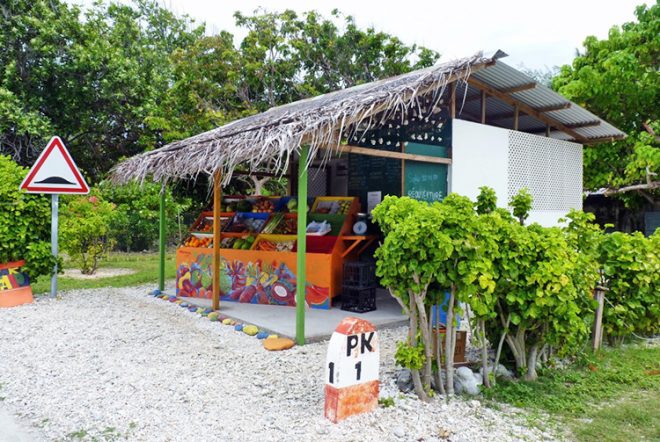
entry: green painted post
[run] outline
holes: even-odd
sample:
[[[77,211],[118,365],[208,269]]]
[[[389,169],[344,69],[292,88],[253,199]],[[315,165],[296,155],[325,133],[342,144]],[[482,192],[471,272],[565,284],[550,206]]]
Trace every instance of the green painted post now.
[[[166,226],[165,213],[166,187],[163,182],[160,194],[159,221],[159,288],[162,293],[165,287],[165,264],[166,242]]]
[[[305,339],[305,308],[306,278],[306,238],[307,216],[307,194],[308,176],[307,165],[309,150],[309,146],[305,145],[301,147],[299,162],[298,181],[298,194],[297,237],[297,266],[296,305],[296,340],[299,345],[304,345]]]

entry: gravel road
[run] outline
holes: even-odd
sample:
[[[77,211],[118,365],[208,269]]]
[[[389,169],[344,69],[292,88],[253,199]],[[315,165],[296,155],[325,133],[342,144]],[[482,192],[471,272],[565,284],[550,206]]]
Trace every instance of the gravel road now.
[[[393,355],[396,341],[403,338],[405,329],[381,331],[381,397],[394,397],[395,405],[333,425],[323,418],[323,368],[327,343],[311,344],[284,352],[266,352],[258,340],[189,312],[173,304],[146,296],[147,287],[70,291],[59,300],[42,299],[32,305],[0,310],[0,398],[4,398],[0,405],[34,428],[36,440],[229,441],[277,441],[287,439],[298,441],[415,441],[552,440],[552,434],[525,427],[524,418],[512,410],[498,411],[482,407],[478,401],[455,398],[447,404],[440,400],[423,405],[411,396],[400,394],[395,385]]]

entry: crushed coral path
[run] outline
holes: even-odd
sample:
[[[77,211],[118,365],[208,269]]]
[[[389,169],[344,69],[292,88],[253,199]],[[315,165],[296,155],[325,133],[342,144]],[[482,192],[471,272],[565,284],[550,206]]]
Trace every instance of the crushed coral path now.
[[[473,441],[553,440],[553,435],[525,425],[524,417],[510,409],[499,411],[482,407],[478,401],[455,398],[447,404],[438,399],[423,405],[412,396],[400,394],[395,385],[394,353],[397,341],[403,339],[406,328],[380,331],[381,355],[381,397],[393,397],[395,405],[333,425],[323,417],[323,370],[327,341],[281,352],[265,352],[261,341],[167,302],[146,295],[148,287],[69,291],[59,300],[43,298],[31,305],[0,310],[0,395],[7,410],[18,415],[48,440],[79,439],[158,441],[317,440],[339,441],[438,440]]]

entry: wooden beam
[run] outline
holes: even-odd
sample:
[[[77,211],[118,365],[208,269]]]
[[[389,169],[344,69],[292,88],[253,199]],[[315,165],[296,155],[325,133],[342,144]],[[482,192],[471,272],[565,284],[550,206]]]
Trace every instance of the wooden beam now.
[[[404,196],[405,194],[405,159],[401,159],[401,195]],[[405,142],[400,142],[401,153],[405,154]]]
[[[567,124],[566,123],[566,127],[573,129],[585,127],[590,127],[597,126],[601,124],[601,120],[595,120],[591,121],[587,121],[579,123]],[[545,129],[540,129],[536,130],[528,131],[528,133],[534,134],[538,134],[545,133]]]
[[[553,105],[546,106],[539,108],[534,109],[538,112],[543,113],[561,110],[570,108],[572,104],[569,102],[565,102],[567,103],[560,103]]]
[[[221,183],[221,171],[216,171],[214,175],[213,184],[213,246],[212,269],[212,310],[219,310],[220,287],[219,283],[220,265],[221,219],[221,196],[222,192]]]
[[[478,88],[499,99],[512,106],[518,105],[520,110],[529,115],[539,120],[568,134],[579,141],[586,141],[586,138],[568,127],[564,124],[554,119],[543,114],[549,110],[542,110],[535,109],[528,105],[506,94],[502,93],[479,80],[469,76],[468,83]],[[568,104],[570,107],[570,102]]]
[[[601,124],[601,120],[591,120],[593,121],[588,121],[577,123],[567,124],[566,126],[573,129],[577,128],[597,126]]]
[[[486,92],[482,90],[481,93],[481,124],[485,124],[486,122],[486,106],[487,96]]]
[[[626,135],[619,135],[615,136],[596,138],[592,138],[586,139],[579,141],[583,144],[588,145],[603,143],[608,142],[612,142],[620,140],[626,138]],[[573,140],[576,141],[578,140]]]
[[[505,94],[510,94],[527,90],[534,89],[537,85],[536,81],[531,83],[527,83],[503,89],[497,89],[501,92]]]
[[[516,105],[514,107],[514,128],[512,128],[516,131],[518,131],[519,125],[519,107],[520,106]]]
[[[325,149],[329,149],[343,153],[347,153],[394,159],[415,161],[439,164],[452,164],[452,160],[449,158],[435,157],[425,155],[413,154],[401,152],[388,151],[348,145],[340,145],[338,149],[335,147],[322,147]]]
[[[455,81],[451,83],[450,88],[450,118],[454,119],[455,117],[456,119],[456,83]]]
[[[496,113],[489,116],[489,120],[499,120],[506,119],[515,118],[515,109],[516,105],[514,103],[514,112],[509,112],[511,111]],[[563,109],[570,108],[570,103],[565,103],[560,105],[554,105],[546,107],[534,109],[538,112],[542,113],[554,111]],[[568,124],[566,126],[570,128],[572,126]]]
[[[510,94],[527,90],[532,89],[536,87],[536,83],[528,83],[520,85],[509,88],[501,89],[497,89],[501,92],[506,94]],[[476,94],[465,98],[464,102],[470,102],[482,99],[481,98],[481,94]]]

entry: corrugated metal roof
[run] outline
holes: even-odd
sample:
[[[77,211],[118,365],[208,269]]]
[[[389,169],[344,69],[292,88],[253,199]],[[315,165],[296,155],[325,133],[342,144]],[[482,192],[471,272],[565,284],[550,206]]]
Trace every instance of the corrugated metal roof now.
[[[543,113],[543,115],[567,126],[588,141],[603,140],[625,137],[626,134],[592,113],[547,87],[537,82],[533,78],[497,59],[494,64],[472,73],[472,77],[499,91],[503,91],[531,83],[536,83],[535,88],[509,93],[512,98],[537,110],[570,103],[570,107]],[[479,119],[481,110],[480,91],[472,86],[468,86],[466,95],[465,86],[458,86],[457,91],[457,112],[459,117],[467,117],[473,119]],[[513,128],[513,117],[505,114],[513,113],[513,107],[496,97],[488,96],[486,108],[486,122],[493,125]],[[531,116],[527,116],[521,111],[519,119],[519,130],[526,131],[543,130],[546,124]],[[576,141],[571,135],[557,130],[553,129],[549,135],[554,138]],[[579,127],[570,127],[588,123],[598,121],[598,125]]]

